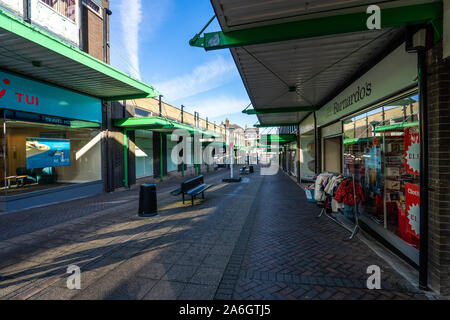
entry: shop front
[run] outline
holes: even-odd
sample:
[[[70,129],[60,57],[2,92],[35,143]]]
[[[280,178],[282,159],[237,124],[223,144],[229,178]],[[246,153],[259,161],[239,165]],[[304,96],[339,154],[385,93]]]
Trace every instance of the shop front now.
[[[416,53],[407,53],[402,44],[369,71],[328,103],[316,113],[318,129],[320,133],[322,172],[328,172],[341,177],[341,181],[354,180],[357,188],[363,192],[352,205],[345,203],[346,218],[353,218],[356,211],[360,221],[413,263],[419,266],[420,214],[420,159],[421,155],[419,121],[418,70],[417,66],[418,58]],[[339,185],[333,191],[327,190],[335,202],[339,197]],[[348,210],[349,206],[358,206],[353,208],[349,217]],[[332,206],[332,210],[338,210],[339,206]]]
[[[315,141],[316,137],[315,128],[315,119],[314,114],[310,114],[299,126],[300,136],[300,172],[301,180],[307,182],[312,182],[316,173],[316,145]]]
[[[0,95],[0,106],[2,131],[0,135],[0,182],[1,188],[0,211],[11,211],[95,194],[103,192],[101,161],[102,121],[102,105],[100,100],[9,73],[0,71],[1,90]]]

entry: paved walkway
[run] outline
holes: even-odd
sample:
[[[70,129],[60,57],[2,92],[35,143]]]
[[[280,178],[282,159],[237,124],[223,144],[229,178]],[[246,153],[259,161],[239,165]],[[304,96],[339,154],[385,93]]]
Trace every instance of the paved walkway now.
[[[295,183],[282,173],[275,176],[260,176],[258,171],[239,184],[224,184],[221,180],[228,172],[220,171],[206,176],[206,182],[216,185],[206,196],[206,201],[198,200],[193,208],[188,202],[184,205],[169,193],[176,180],[158,186],[159,216],[146,219],[137,217],[138,197],[137,189],[115,193],[0,217],[0,272],[4,277],[0,282],[0,299],[249,299],[421,299],[425,297],[408,287],[404,279],[359,240],[343,241],[345,232],[327,219],[316,219],[317,209],[306,201],[304,195]],[[383,271],[382,278],[383,290],[375,291],[365,289],[367,267],[373,264],[379,265]],[[67,290],[66,270],[71,264],[81,267],[81,290]]]

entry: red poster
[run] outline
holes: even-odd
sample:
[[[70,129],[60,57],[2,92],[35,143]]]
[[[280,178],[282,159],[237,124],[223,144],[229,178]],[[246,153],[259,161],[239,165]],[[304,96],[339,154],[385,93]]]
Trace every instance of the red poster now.
[[[405,130],[405,156],[404,154],[405,160],[405,168],[407,173],[416,175],[420,175],[420,138],[419,133],[417,128],[409,128]]]
[[[405,231],[415,238],[420,238],[420,186],[418,185],[406,183],[405,185],[406,195],[406,215],[407,221],[406,228],[408,229]]]

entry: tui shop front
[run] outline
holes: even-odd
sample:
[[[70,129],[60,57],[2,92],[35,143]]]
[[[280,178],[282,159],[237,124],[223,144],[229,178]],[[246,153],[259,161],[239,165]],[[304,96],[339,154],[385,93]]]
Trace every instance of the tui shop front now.
[[[101,100],[0,70],[0,79],[2,87],[0,102],[1,125],[0,144],[0,203],[2,211],[11,211],[52,202],[67,200],[75,194],[80,197],[101,193],[103,189],[101,171],[102,104]]]
[[[109,149],[110,142],[111,102],[140,98],[153,97],[159,95],[154,88],[131,77],[46,32],[3,11],[0,11],[0,37],[4,43],[8,43],[8,48],[0,45],[0,214],[46,205],[102,193],[106,188],[106,181],[110,180],[109,169],[111,161]]]

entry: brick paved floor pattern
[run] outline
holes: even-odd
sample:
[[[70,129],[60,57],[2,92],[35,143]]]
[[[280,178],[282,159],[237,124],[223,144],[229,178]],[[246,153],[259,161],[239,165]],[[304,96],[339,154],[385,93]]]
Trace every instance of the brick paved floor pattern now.
[[[137,218],[137,189],[26,211],[15,215],[0,217],[1,230],[7,229],[4,223],[25,221],[33,226],[9,225],[10,230],[0,236],[7,240],[0,242],[0,272],[5,276],[0,283],[0,299],[247,299],[424,299],[423,295],[409,287],[401,277],[359,240],[343,241],[348,233],[327,219],[316,219],[317,209],[306,201],[302,191],[288,178],[282,174],[271,177],[262,177],[257,173],[250,178],[250,183],[223,185],[218,181],[225,171],[208,175],[207,181],[217,183],[217,188],[208,193],[206,202],[199,201],[195,207],[183,206],[168,193],[175,180],[158,187],[159,216],[151,219]],[[366,267],[372,264],[378,264],[383,270],[383,290],[373,291],[365,289]],[[69,291],[66,286],[66,267],[72,264],[81,266],[83,291]]]
[[[426,299],[426,297],[413,287],[385,262],[359,240],[348,241],[349,233],[326,218],[316,218],[319,211],[315,205],[308,203],[300,190],[293,181],[281,173],[277,176],[265,177],[237,244],[215,296],[216,299],[332,299]],[[379,265],[382,270],[382,290],[368,290],[366,285],[367,277],[366,270],[369,265]]]

